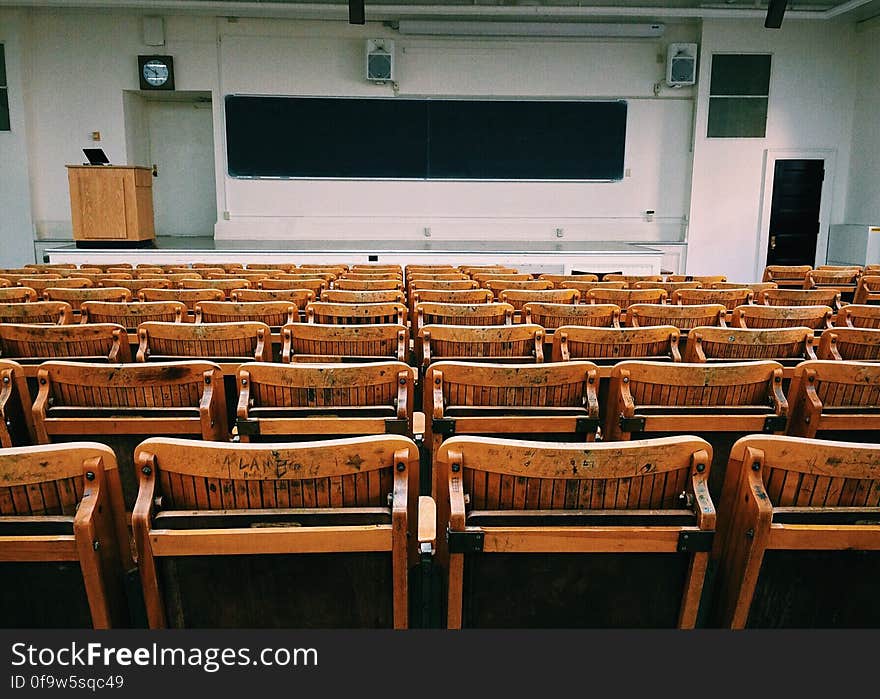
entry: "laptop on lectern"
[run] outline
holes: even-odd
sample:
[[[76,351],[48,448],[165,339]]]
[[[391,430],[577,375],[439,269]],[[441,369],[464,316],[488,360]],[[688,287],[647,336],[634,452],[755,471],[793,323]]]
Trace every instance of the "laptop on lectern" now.
[[[102,148],[84,148],[83,151],[88,160],[90,165],[109,165],[110,163]]]

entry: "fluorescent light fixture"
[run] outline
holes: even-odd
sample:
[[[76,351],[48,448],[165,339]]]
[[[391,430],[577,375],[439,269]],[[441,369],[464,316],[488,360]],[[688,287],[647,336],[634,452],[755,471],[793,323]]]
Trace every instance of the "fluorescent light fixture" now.
[[[410,20],[400,19],[398,28],[399,32],[406,35],[483,36],[577,37],[592,38],[655,38],[663,36],[665,26],[661,24],[636,23],[630,24],[621,23],[535,22],[434,20]]]

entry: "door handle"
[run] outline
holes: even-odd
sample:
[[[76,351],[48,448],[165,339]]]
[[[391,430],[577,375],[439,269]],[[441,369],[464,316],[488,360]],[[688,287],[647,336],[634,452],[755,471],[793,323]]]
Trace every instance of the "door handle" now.
[[[776,237],[777,236],[773,235],[770,238],[770,251],[775,250],[776,244]]]
[[[152,176],[154,177],[158,177],[158,168],[157,164],[153,164],[152,167]]]

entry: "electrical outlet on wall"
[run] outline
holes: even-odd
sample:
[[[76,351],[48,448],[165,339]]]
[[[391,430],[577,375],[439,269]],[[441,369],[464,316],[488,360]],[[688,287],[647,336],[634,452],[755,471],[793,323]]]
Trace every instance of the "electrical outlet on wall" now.
[[[562,228],[557,228],[556,227],[555,232],[557,238],[561,238],[564,237],[564,229]]]

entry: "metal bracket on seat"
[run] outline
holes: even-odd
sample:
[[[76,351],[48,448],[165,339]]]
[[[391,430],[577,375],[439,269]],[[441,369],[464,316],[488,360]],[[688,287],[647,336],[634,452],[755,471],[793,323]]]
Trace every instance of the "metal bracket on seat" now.
[[[393,434],[407,436],[409,435],[409,424],[408,420],[401,418],[387,418],[385,421],[385,434]]]
[[[576,433],[593,433],[597,432],[600,426],[600,422],[598,418],[590,417],[578,417],[576,420]]]
[[[764,423],[763,430],[766,433],[784,431],[787,426],[787,416],[773,415],[766,418]]]
[[[701,530],[699,531],[684,531],[680,532],[677,547],[677,551],[691,553],[711,551],[715,532],[712,530]]]
[[[239,435],[260,435],[260,422],[257,420],[253,420],[237,418],[236,423],[237,430]]]
[[[644,431],[646,423],[646,418],[643,416],[639,416],[627,417],[621,416],[619,421],[620,427],[623,432],[639,432]]]
[[[484,538],[484,533],[480,531],[463,531],[465,532],[447,530],[448,549],[450,553],[462,554],[479,552],[483,552]]]
[[[455,418],[432,418],[432,429],[435,434],[439,434],[447,436],[455,435]]]

